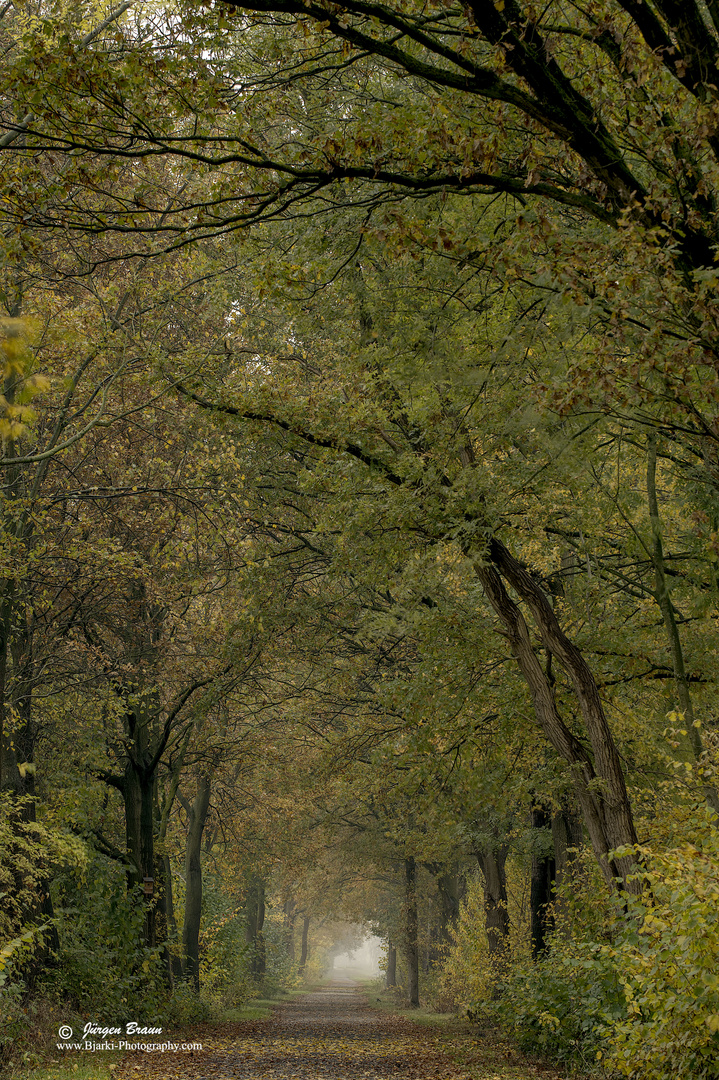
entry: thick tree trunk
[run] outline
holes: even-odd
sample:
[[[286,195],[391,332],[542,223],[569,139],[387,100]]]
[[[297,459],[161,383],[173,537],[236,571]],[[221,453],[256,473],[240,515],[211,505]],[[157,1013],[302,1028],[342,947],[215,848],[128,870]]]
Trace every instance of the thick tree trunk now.
[[[484,892],[485,926],[490,957],[497,959],[505,959],[510,926],[508,910],[505,867],[508,850],[506,844],[495,848],[485,848],[475,852],[483,876]]]
[[[554,851],[555,868],[554,899],[555,921],[559,929],[569,931],[569,927],[564,925],[562,920],[565,904],[559,889],[570,872],[584,841],[582,822],[577,810],[567,802],[553,817],[551,823]]]
[[[17,604],[17,590],[14,584],[6,581],[0,611],[0,788],[12,792],[14,808],[10,819],[19,825],[36,822],[35,779],[35,747],[38,729],[32,718],[32,678],[33,674],[32,637],[26,621],[12,627],[13,616],[27,618],[27,610]],[[42,970],[52,964],[59,948],[59,942],[48,878],[42,865],[36,867],[37,895],[23,915],[23,922],[46,925],[31,962],[23,967],[23,976],[30,987]],[[9,706],[18,722],[12,741],[8,738],[4,723]],[[18,891],[25,891],[24,872],[19,865],[13,873],[17,874]],[[12,680],[10,676],[8,659],[12,659]]]
[[[410,856],[405,859],[404,948],[408,980],[407,991],[408,1003],[410,1007],[419,1007],[419,964],[418,919],[416,881],[416,865],[414,857]]]
[[[570,766],[575,790],[595,854],[608,884],[613,887],[618,878],[621,887],[635,891],[641,886],[627,880],[635,861],[632,857],[609,858],[609,851],[624,844],[636,844],[637,838],[619,755],[603,711],[597,687],[590,670],[579,651],[564,634],[546,597],[534,580],[500,542],[492,538],[488,553],[494,566],[478,560],[474,567],[493,609],[500,619],[519,667],[530,690],[537,719],[550,743]],[[558,711],[551,682],[535,653],[524,616],[505,588],[500,572],[530,608],[546,649],[554,655],[567,673],[582,711],[585,728],[592,747],[593,759],[563,721]]]
[[[556,874],[555,854],[543,854],[535,852],[532,857],[530,892],[530,931],[532,954],[536,960],[545,950],[547,937],[554,927],[554,921],[551,907],[554,897],[553,893]],[[548,835],[551,825],[551,817],[544,808],[536,806],[531,809],[531,825],[533,830],[544,830]]]
[[[309,929],[311,916],[304,914],[301,941],[301,952],[298,972],[300,975],[304,974],[305,969],[309,955]]]
[[[186,843],[185,876],[186,891],[182,941],[185,976],[192,984],[198,993],[200,986],[199,969],[199,935],[201,920],[202,896],[202,874],[201,853],[202,837],[209,808],[211,792],[211,782],[209,776],[201,775],[197,777],[196,795],[189,814],[189,825]]]
[[[145,919],[145,944],[152,948],[156,943],[155,868],[154,852],[155,798],[155,774],[148,771],[135,755],[131,753],[126,763],[122,787],[125,807],[126,840],[128,855],[127,883],[129,891],[140,887],[145,897],[146,908]]]
[[[388,940],[387,962],[385,982],[386,988],[394,988],[397,984],[396,976],[397,960],[397,952],[396,947]]]

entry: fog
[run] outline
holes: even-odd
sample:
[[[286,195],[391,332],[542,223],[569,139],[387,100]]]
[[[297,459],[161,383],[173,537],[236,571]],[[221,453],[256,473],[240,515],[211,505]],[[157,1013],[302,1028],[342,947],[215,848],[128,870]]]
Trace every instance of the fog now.
[[[373,977],[379,975],[379,962],[381,954],[382,943],[381,939],[373,935],[367,935],[358,946],[350,951],[335,956],[333,966],[335,971],[341,970],[357,977]]]

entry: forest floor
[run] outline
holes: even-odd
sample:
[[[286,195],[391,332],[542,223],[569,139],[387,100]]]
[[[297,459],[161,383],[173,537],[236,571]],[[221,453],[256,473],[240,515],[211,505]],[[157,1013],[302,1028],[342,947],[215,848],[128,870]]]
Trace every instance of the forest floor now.
[[[558,1080],[560,1074],[546,1066],[523,1058],[493,1037],[483,1038],[467,1024],[460,1031],[446,1031],[373,1007],[357,985],[339,978],[321,988],[279,1005],[268,1018],[197,1026],[196,1031],[161,1037],[181,1047],[193,1039],[203,1048],[128,1053],[113,1071],[113,1080],[277,1080],[536,1080]]]

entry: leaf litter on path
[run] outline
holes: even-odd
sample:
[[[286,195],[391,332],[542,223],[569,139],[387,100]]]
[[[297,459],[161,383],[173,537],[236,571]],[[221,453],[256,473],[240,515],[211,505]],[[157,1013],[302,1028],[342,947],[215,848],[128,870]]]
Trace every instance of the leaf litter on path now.
[[[333,984],[280,1005],[268,1019],[197,1026],[167,1040],[176,1043],[195,1041],[202,1044],[202,1050],[128,1053],[114,1074],[119,1080],[533,1080],[537,1077],[551,1080],[551,1071],[529,1062],[512,1060],[512,1052],[500,1044],[488,1045],[473,1033],[452,1035],[450,1040],[431,1028],[416,1024],[405,1017],[379,1012],[370,1005],[354,985]]]

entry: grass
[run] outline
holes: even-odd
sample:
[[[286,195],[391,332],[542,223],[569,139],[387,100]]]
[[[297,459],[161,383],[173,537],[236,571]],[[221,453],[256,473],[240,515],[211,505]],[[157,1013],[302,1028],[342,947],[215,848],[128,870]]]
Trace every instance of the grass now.
[[[247,1004],[240,1007],[225,1010],[218,1016],[219,1022],[236,1022],[248,1020],[267,1018],[275,1007],[283,1001],[307,992],[307,987],[302,989],[284,990],[280,989],[266,997],[250,999]]]

